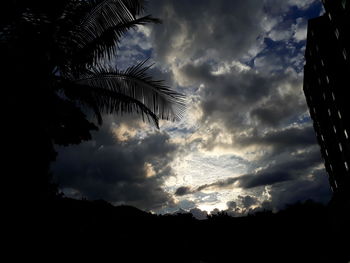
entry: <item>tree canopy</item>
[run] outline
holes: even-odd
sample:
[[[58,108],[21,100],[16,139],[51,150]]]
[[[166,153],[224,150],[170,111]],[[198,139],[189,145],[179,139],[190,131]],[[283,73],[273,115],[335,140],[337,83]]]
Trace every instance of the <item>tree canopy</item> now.
[[[15,139],[19,147],[28,148],[26,155],[30,155],[30,148],[40,152],[46,163],[55,159],[53,143],[63,145],[76,144],[91,139],[90,131],[97,130],[97,124],[101,124],[103,114],[138,113],[159,127],[159,119],[176,120],[181,118],[184,108],[184,96],[167,87],[163,81],[154,79],[149,73],[150,66],[144,61],[123,70],[116,65],[105,64],[105,61],[117,56],[120,40],[129,30],[148,23],[160,23],[160,20],[149,15],[144,15],[145,1],[137,0],[11,0],[4,2],[0,12],[0,43],[1,69],[4,86],[6,114],[5,121],[12,131],[7,135]],[[97,123],[86,117],[87,109],[91,110],[96,117]],[[14,152],[11,158],[16,159],[18,155]],[[21,118],[20,124],[16,118]],[[23,129],[26,135],[23,139]]]

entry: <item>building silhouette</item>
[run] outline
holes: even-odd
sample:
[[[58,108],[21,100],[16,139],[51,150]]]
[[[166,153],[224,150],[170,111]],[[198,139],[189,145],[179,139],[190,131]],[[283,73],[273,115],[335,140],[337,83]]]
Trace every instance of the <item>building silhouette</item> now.
[[[335,194],[337,193],[349,195],[350,191],[350,91],[350,44],[349,40],[350,34],[350,0],[323,0],[323,4],[326,12],[322,16],[309,20],[308,24],[307,43],[305,54],[306,63],[304,69],[304,91],[317,138],[329,177],[330,186]]]

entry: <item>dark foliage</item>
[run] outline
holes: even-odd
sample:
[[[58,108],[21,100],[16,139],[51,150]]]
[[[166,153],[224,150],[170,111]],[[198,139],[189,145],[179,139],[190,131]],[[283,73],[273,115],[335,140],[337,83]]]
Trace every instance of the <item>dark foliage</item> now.
[[[160,20],[148,15],[143,16],[145,2],[140,0],[9,0],[2,3],[0,17],[0,68],[4,101],[2,105],[5,110],[5,147],[6,157],[5,162],[9,180],[7,184],[21,198],[30,196],[41,199],[49,196],[48,183],[50,179],[48,175],[49,165],[55,158],[54,144],[66,145],[75,144],[91,139],[90,131],[97,130],[97,125],[86,117],[87,109],[94,113],[98,124],[102,123],[102,114],[137,113],[151,121],[158,127],[158,119],[176,120],[181,117],[184,104],[183,96],[173,91],[158,80],[154,80],[148,73],[149,66],[143,61],[136,65],[125,70],[105,66],[101,62],[116,56],[120,39],[128,30],[147,23],[160,23]]]
[[[123,206],[115,207],[103,201],[72,200],[64,198],[53,202],[48,216],[50,224],[45,228],[41,225],[42,232],[35,231],[43,235],[43,240],[50,240],[49,245],[46,249],[53,255],[64,258],[73,255],[83,258],[95,258],[101,262],[110,258],[117,262],[258,262],[311,262],[347,263],[349,259],[348,244],[344,238],[350,234],[349,229],[343,228],[342,231],[337,231],[336,223],[332,222],[333,218],[330,208],[310,201],[293,205],[278,213],[272,213],[267,211],[244,217],[231,217],[223,213],[211,217],[206,220],[196,220],[191,214],[157,215],[144,212],[129,206]]]

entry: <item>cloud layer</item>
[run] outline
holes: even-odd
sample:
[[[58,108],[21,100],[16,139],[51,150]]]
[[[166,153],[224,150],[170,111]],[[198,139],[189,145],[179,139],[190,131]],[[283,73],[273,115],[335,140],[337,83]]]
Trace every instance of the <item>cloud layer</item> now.
[[[172,197],[162,189],[162,185],[165,178],[170,176],[174,173],[169,165],[174,156],[177,146],[171,143],[167,134],[159,132],[147,135],[143,138],[138,136],[132,125],[125,127],[123,123],[117,124],[110,119],[105,124],[100,131],[93,135],[93,140],[75,147],[59,148],[59,152],[58,159],[53,168],[56,179],[60,186],[64,191],[66,195],[75,195],[75,197],[85,197],[91,199],[104,199],[116,204],[127,204],[136,206],[142,209],[149,210],[158,209],[173,203]],[[140,129],[140,125],[136,128]]]
[[[303,76],[302,72],[306,33],[307,14],[317,16],[322,9],[317,1],[230,1],[202,1],[194,2],[169,0],[160,2],[155,0],[151,6],[156,15],[164,19],[164,25],[153,29],[151,33],[156,60],[162,61],[163,65],[172,76],[174,83],[194,97],[193,101],[196,105],[189,114],[196,116],[200,127],[191,138],[195,137],[197,150],[217,153],[225,150],[239,156],[248,162],[245,175],[228,177],[200,185],[181,185],[173,191],[177,197],[190,198],[200,191],[210,192],[229,187],[238,188],[261,195],[262,189],[268,187],[268,197],[257,196],[260,200],[266,199],[276,207],[280,207],[288,202],[310,198],[325,202],[329,196],[327,177],[322,169],[322,160],[308,113],[302,89]],[[292,192],[288,193],[288,188],[295,189],[297,186],[301,189],[298,194]],[[312,183],[322,188],[313,188]]]
[[[133,118],[108,119],[101,131],[95,134],[93,141],[74,147],[59,150],[59,158],[53,169],[57,179],[67,194],[85,196],[92,199],[103,198],[111,202],[131,204],[143,209],[164,212],[184,209],[204,218],[206,214],[202,210],[209,210],[218,207],[236,215],[261,207],[278,209],[289,203],[310,198],[326,203],[330,195],[327,179],[302,90],[304,56],[307,19],[318,15],[322,9],[320,3],[314,0],[300,1],[255,0],[237,1],[215,0],[154,0],[149,3],[148,12],[163,20],[163,24],[140,28],[127,36],[121,44],[120,56],[115,62],[124,67],[150,56],[158,63],[152,70],[156,78],[165,79],[169,85],[188,96],[188,109],[185,118],[179,123],[162,123],[161,132],[156,132]]]

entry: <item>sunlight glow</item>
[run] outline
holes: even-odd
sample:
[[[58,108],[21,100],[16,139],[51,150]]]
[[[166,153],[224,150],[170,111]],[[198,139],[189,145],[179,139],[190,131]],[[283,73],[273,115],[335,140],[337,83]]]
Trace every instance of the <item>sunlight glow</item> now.
[[[152,177],[156,175],[156,173],[151,163],[146,162],[144,165],[145,173],[147,178],[148,178]]]

